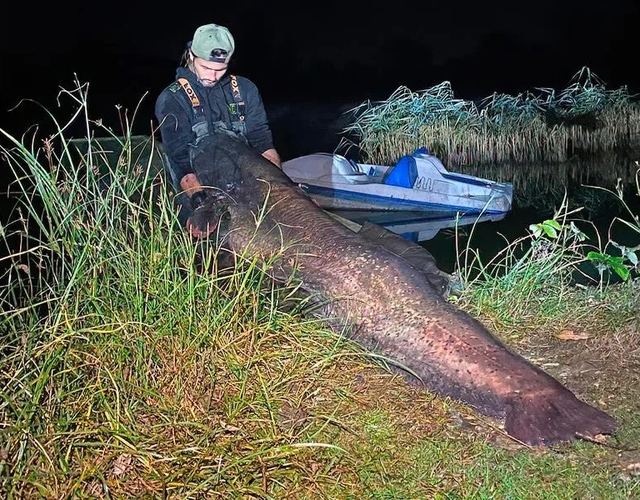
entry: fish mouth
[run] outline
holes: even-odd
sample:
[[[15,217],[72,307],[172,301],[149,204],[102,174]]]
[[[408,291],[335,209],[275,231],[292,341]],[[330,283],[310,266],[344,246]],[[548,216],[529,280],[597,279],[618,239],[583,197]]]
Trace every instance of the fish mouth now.
[[[191,222],[196,228],[209,234],[213,233],[214,231],[226,233],[229,225],[229,213],[228,209],[229,201],[229,196],[222,191],[210,189],[205,190],[206,197],[202,204],[193,211],[190,217]]]

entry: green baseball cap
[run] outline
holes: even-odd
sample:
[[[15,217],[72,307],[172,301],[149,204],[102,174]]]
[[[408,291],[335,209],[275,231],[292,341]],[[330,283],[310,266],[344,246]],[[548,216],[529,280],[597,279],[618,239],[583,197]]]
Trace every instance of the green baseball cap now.
[[[208,24],[200,27],[195,31],[193,39],[191,43],[191,50],[195,56],[211,62],[228,63],[234,51],[235,46],[234,39],[227,28],[216,24]]]

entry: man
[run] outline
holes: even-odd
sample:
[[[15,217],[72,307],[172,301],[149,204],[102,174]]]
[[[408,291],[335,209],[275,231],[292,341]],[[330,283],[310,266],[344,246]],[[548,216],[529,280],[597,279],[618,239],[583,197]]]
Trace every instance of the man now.
[[[182,65],[176,71],[176,81],[163,90],[156,101],[155,114],[160,124],[160,132],[174,188],[188,197],[182,196],[183,207],[195,211],[204,205],[206,195],[191,166],[191,152],[201,139],[214,131],[232,133],[242,138],[252,147],[277,166],[281,168],[281,159],[273,144],[272,134],[261,97],[255,84],[246,78],[227,74],[228,66],[235,48],[234,40],[227,28],[214,24],[206,24],[197,29],[183,56]],[[192,236],[200,238],[206,236],[214,229],[210,226],[198,227],[187,213],[186,226]]]

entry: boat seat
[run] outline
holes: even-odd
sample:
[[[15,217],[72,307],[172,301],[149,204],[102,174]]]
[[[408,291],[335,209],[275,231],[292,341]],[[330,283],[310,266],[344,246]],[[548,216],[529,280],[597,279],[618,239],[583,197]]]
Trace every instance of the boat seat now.
[[[389,169],[382,179],[383,184],[409,188],[413,188],[418,176],[417,165],[414,157],[410,156],[404,156],[399,160],[397,164]]]
[[[347,159],[338,155],[334,155],[332,166],[332,174],[337,174],[341,176],[350,183],[360,184],[363,183],[370,183],[371,179],[363,172],[360,171],[356,163],[352,159],[347,160]]]
[[[351,175],[358,172],[358,170],[351,162],[345,158],[338,155],[334,155],[332,165],[332,173],[346,176]]]

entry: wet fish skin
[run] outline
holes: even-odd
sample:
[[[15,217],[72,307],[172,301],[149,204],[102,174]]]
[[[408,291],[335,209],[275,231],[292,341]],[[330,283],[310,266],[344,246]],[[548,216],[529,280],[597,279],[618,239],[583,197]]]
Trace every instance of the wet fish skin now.
[[[505,431],[518,440],[531,445],[546,445],[579,437],[615,433],[617,423],[609,414],[582,401],[555,379],[505,346],[481,323],[445,300],[429,272],[415,267],[409,260],[344,227],[321,210],[280,170],[243,143],[226,135],[214,134],[194,158],[193,165],[201,182],[226,195],[217,197],[225,205],[228,231],[222,242],[232,251],[268,259],[279,255],[277,271],[284,277],[293,271],[292,262],[306,292],[318,297],[322,305],[318,311],[336,331],[343,332],[366,349],[382,354],[408,368],[407,378],[431,391],[463,401],[484,414],[505,419]]]

